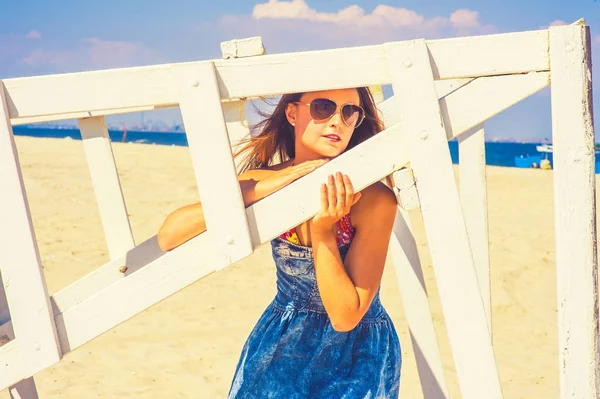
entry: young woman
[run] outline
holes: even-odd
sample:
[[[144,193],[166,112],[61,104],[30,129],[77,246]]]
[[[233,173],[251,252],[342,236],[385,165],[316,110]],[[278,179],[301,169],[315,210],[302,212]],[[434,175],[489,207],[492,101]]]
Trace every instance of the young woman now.
[[[277,276],[277,294],[260,318],[243,347],[229,393],[229,398],[374,398],[398,398],[401,358],[399,339],[392,322],[379,299],[379,290],[396,208],[395,195],[383,184],[378,182],[356,194],[349,177],[339,172],[328,177],[320,189],[321,208],[313,218],[271,241]],[[239,153],[247,155],[239,179],[246,207],[278,190],[381,131],[382,126],[371,95],[366,87],[284,95],[271,115],[257,126],[258,137],[247,140]],[[166,219],[158,234],[159,245],[167,251],[206,230],[200,203],[178,209]],[[283,162],[275,164],[276,157]]]

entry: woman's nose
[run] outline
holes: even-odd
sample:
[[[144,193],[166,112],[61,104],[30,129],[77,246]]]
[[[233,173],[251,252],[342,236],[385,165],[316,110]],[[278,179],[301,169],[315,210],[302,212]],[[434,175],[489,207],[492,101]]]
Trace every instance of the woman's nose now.
[[[329,124],[334,125],[338,125],[342,123],[341,114],[340,115],[340,110],[336,110],[336,111],[331,117],[329,121]]]

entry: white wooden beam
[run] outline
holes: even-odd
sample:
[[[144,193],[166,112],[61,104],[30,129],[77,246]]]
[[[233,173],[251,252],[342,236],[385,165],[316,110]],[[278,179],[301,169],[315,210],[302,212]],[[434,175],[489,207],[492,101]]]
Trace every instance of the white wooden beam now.
[[[52,115],[136,107],[174,105],[178,104],[177,83],[178,69],[193,65],[197,66],[209,61],[55,75],[9,79],[5,80],[9,101],[9,112],[12,123],[18,123],[18,119],[46,116],[52,121]],[[349,48],[262,56],[256,57],[214,61],[219,78],[219,86],[222,99],[276,95],[289,92],[309,91],[333,88],[384,85],[392,83],[382,45]],[[547,30],[427,41],[437,80],[523,73],[549,70]],[[470,62],[456,62],[458,58]],[[60,98],[55,97],[56,92],[61,92]]]
[[[261,37],[252,37],[248,38],[232,40],[221,43],[222,59],[238,58],[242,58],[263,55],[265,51]]]
[[[599,318],[598,313],[598,268],[596,234],[595,168],[594,153],[594,131],[592,114],[591,48],[589,26],[560,26],[550,28],[550,51],[552,82],[551,98],[553,131],[554,197],[556,244],[560,393],[560,398],[597,398],[600,394]]]
[[[78,121],[91,178],[99,209],[109,253],[112,260],[124,254],[135,246],[134,240],[122,191],[106,123],[103,116],[82,119]]]
[[[398,206],[392,237],[390,241],[390,251],[392,255],[406,319],[409,327],[412,345],[416,361],[424,399],[449,399],[449,394],[435,330],[433,325],[429,302],[415,238],[413,234],[409,216],[407,211]]]
[[[14,331],[20,342],[20,348],[25,374],[22,378],[28,377],[49,366],[58,362],[61,357],[55,326],[39,254],[16,147],[11,126],[9,120],[4,88],[0,81],[0,193],[2,193],[2,206],[0,206],[0,268]]]
[[[405,168],[399,171],[398,171],[393,174],[394,190],[398,204],[402,209],[406,211],[419,208],[420,207],[420,203],[413,172],[411,168]]]
[[[196,66],[191,64],[186,70],[180,69],[178,78],[180,90],[180,105],[196,178],[207,226],[214,241],[212,247],[219,268],[227,266],[252,253],[253,247],[247,223],[244,204],[238,180],[220,98],[219,88],[214,67],[210,62]]]
[[[484,130],[483,123],[458,136],[459,148],[459,159],[460,193],[463,212],[478,279],[479,286],[487,317],[490,334],[492,336],[491,292],[490,273],[487,198],[486,165]]]
[[[440,100],[444,98],[465,86],[474,80],[476,78],[463,78],[459,79],[452,79],[436,81],[435,84],[436,92]]]
[[[57,315],[56,322],[62,347],[65,352],[73,350],[156,303],[215,271],[216,266],[211,255],[212,247],[211,232],[208,231],[153,260],[125,278],[120,278],[94,295],[82,296],[79,302]]]
[[[453,354],[460,387],[464,398],[471,399],[487,398],[492,399],[502,399],[502,392],[484,307],[482,302],[460,201],[438,99],[434,84],[427,46],[424,40],[415,40],[410,45],[390,44],[386,47],[399,116],[404,132],[404,145],[409,153],[410,161],[417,184],[422,213],[449,338]]]
[[[11,119],[11,123],[13,126],[53,121],[87,118],[92,117],[129,113],[150,111],[162,109],[175,108],[180,105],[176,103],[167,103],[167,104],[143,106],[137,107],[127,107],[69,113],[54,114],[28,117],[22,117]],[[436,88],[440,94],[451,91],[461,82],[467,82],[472,80],[472,78],[465,78],[463,79],[453,79],[436,81]],[[236,103],[241,100],[236,99],[222,99],[224,109],[230,103]],[[262,98],[262,96],[253,96],[245,99]]]
[[[454,90],[440,100],[440,105],[448,139],[455,137],[476,125],[481,123],[542,89],[550,84],[550,75],[547,71],[522,75],[513,75],[477,78],[460,87],[458,90]],[[396,99],[394,95],[379,106],[383,110],[386,127],[399,122],[399,115],[394,111]],[[481,118],[474,118],[474,115],[481,115]],[[475,120],[476,124],[470,124]]]

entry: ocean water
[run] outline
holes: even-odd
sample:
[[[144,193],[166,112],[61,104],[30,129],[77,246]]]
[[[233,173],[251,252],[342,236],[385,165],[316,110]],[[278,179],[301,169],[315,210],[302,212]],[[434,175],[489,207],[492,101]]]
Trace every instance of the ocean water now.
[[[497,142],[486,142],[486,163],[489,165],[511,167],[530,167],[532,162],[539,164],[541,159],[547,156],[537,152],[536,148],[537,144],[533,144]],[[145,132],[128,131],[124,142],[160,145],[183,146],[188,145],[185,133],[177,132]],[[12,129],[16,136],[46,137],[81,140],[81,135],[79,129],[58,129],[36,128],[17,126]],[[453,163],[458,163],[458,145],[457,141],[450,141],[449,146]],[[112,142],[123,142],[123,131],[115,131],[109,130],[109,136]],[[596,161],[596,173],[600,173],[600,163]],[[552,154],[549,154],[548,158],[552,165]]]

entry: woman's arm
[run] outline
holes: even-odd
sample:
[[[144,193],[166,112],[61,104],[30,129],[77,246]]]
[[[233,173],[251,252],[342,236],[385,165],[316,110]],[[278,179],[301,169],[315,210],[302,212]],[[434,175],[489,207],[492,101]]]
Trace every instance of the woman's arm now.
[[[341,259],[333,230],[319,229],[315,231],[311,230],[311,235],[318,288],[325,308],[336,331],[344,332],[352,330],[359,322],[367,311],[376,293],[381,281],[396,210],[396,200],[394,194],[383,184],[378,182],[362,191],[362,199],[352,207],[352,218],[356,231],[344,264]]]
[[[243,198],[244,204],[247,207],[284,187],[299,178],[311,172],[326,162],[326,160],[304,162],[298,165],[279,168],[252,170],[245,172],[238,177]],[[157,233],[158,246],[164,251],[169,251],[207,230],[201,202],[199,202],[178,209],[168,215]]]

